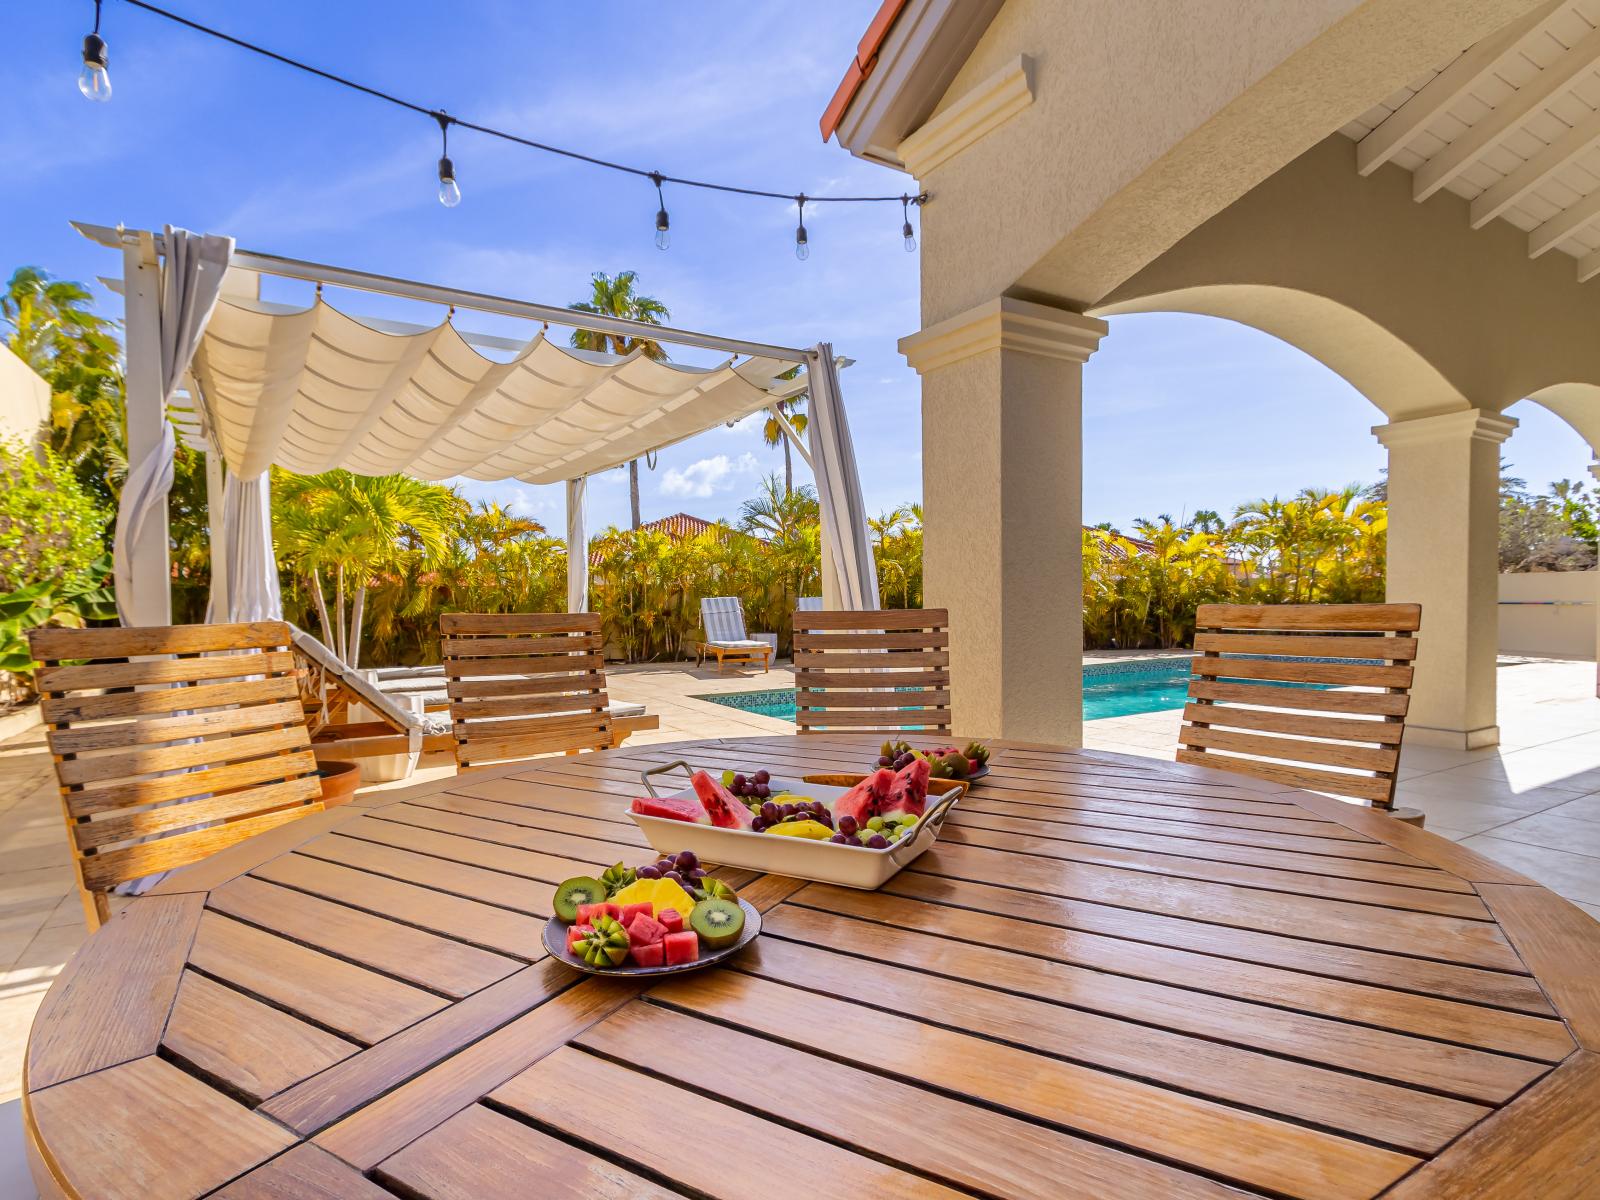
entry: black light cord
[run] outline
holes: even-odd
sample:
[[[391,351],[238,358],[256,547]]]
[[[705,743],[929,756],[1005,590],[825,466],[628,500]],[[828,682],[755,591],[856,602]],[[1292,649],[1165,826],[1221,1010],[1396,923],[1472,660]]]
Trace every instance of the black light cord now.
[[[197,32],[306,73],[441,122],[440,111],[250,42],[143,0],[125,0],[129,5]],[[801,194],[761,189],[668,175],[541,142],[503,130],[451,116],[448,123],[514,144],[651,180],[659,187],[664,183],[734,194],[785,200],[799,200]],[[902,196],[858,195],[821,196],[804,194],[805,203],[889,203],[902,201]],[[920,206],[929,200],[928,194],[924,192],[912,200]],[[96,0],[97,28],[100,0]]]

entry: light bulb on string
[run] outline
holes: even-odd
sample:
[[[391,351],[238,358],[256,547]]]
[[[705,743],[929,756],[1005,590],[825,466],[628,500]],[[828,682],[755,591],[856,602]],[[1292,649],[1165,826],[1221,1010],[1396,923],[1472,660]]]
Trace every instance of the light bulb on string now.
[[[662,191],[663,176],[658,172],[653,172],[650,176],[658,193],[658,210],[655,221],[655,244],[658,249],[664,251],[671,246],[670,221],[665,206]]]
[[[106,43],[99,35],[101,11],[101,0],[96,0],[94,30],[84,38],[82,49],[82,66],[78,80],[78,86],[81,93],[91,101],[104,102],[111,98],[112,90],[107,68],[108,58]]]
[[[438,164],[438,176],[439,182],[438,195],[439,203],[448,208],[456,207],[460,203],[462,196],[461,190],[455,178],[453,162],[448,153],[448,128],[455,120],[442,112],[435,112],[433,116],[440,126],[442,152]]]
[[[903,213],[902,235],[904,248],[907,253],[915,252],[917,244],[912,224],[909,220],[909,205],[911,201],[909,196],[903,194],[901,198]]]
[[[803,213],[806,197],[802,194],[796,197],[799,211],[799,221],[795,235],[795,256],[800,261],[806,261],[810,254],[807,231],[803,219]]]

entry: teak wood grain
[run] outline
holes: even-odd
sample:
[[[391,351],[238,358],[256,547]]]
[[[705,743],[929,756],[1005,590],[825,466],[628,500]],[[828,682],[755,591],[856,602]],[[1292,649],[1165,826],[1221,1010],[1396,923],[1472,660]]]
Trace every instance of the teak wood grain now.
[[[1599,1127],[1600,926],[1550,893],[1478,855],[1365,807],[1192,766],[1033,746],[997,747],[991,773],[960,802],[938,845],[874,893],[719,868],[766,919],[762,938],[726,966],[658,983],[582,977],[544,954],[540,935],[557,880],[653,856],[625,812],[642,767],[680,757],[711,769],[768,767],[791,775],[864,770],[883,736],[842,726],[799,736],[615,749],[420,784],[266,832],[172,875],[89,940],[44,999],[30,1042],[23,1118],[34,1172],[46,1197],[419,1200],[544,1196],[911,1196],[1207,1198],[1575,1197],[1593,1194]],[[519,617],[511,635],[523,644],[549,636],[541,619]],[[921,636],[910,614],[890,614],[889,634]],[[822,614],[827,637],[854,639],[839,614]],[[944,732],[905,734],[926,747],[952,739]],[[151,704],[147,715],[165,721],[188,711]],[[708,1128],[735,1150],[706,1154]]]
[[[948,612],[943,609],[860,612],[797,611],[793,615],[797,724],[801,731],[870,729],[892,735],[908,729],[931,734],[950,731]]]

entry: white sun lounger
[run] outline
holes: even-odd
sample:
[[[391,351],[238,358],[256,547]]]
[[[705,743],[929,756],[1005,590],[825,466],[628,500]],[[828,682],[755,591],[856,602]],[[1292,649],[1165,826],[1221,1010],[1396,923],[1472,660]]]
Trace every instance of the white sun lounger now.
[[[707,597],[701,599],[701,614],[705,637],[699,645],[698,666],[710,655],[716,658],[720,674],[725,661],[750,664],[760,661],[764,671],[769,670],[774,647],[769,642],[748,638],[741,602],[737,597]]]

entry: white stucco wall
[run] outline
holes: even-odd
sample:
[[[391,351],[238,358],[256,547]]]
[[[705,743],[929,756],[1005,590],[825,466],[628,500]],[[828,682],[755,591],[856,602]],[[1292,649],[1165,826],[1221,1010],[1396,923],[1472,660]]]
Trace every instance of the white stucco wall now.
[[[50,409],[50,386],[4,345],[0,345],[0,441],[35,441],[39,434],[41,425],[48,420]]]
[[[1501,653],[1592,660],[1596,657],[1597,623],[1596,599],[1600,596],[1600,571],[1509,573],[1499,575],[1499,649]]]

